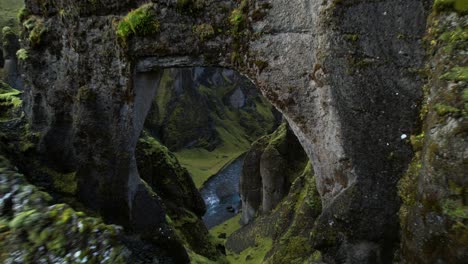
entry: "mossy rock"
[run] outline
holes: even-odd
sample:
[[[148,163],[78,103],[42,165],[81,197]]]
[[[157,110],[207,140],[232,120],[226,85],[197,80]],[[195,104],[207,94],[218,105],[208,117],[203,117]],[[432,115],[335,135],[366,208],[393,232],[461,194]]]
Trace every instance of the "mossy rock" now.
[[[0,120],[4,121],[19,118],[21,110],[22,104],[21,96],[22,92],[18,91],[19,90],[14,89],[4,82],[0,80]]]
[[[147,36],[152,35],[159,32],[160,28],[160,24],[156,17],[153,4],[146,4],[130,12],[124,17],[118,23],[116,27],[116,35],[121,39],[123,43],[126,43],[128,39],[132,36]]]

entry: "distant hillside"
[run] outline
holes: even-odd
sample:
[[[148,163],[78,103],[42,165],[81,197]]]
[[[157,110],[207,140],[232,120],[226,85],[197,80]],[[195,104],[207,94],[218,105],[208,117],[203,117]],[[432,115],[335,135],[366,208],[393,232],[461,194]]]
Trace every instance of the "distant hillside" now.
[[[22,0],[0,0],[0,29],[4,28],[2,27],[8,26],[12,28],[16,31],[20,30],[19,29],[19,23],[17,20],[17,16],[18,12],[24,5],[24,1]],[[1,29],[0,31],[0,37],[2,37]]]
[[[224,166],[249,149],[252,142],[260,137],[272,132],[277,124],[273,108],[260,94],[254,85],[246,78],[231,70],[219,68],[187,68],[185,69],[168,69],[164,71],[154,102],[146,121],[145,127],[148,132],[175,153],[182,165],[186,167],[192,175],[197,186],[200,187],[206,179],[216,173]]]

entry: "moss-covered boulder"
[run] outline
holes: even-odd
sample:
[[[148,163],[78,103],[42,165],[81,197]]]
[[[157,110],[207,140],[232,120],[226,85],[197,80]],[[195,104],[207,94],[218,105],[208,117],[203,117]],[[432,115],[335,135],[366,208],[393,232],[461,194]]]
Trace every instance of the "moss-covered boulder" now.
[[[13,170],[6,159],[0,156],[0,244],[0,262],[5,263],[36,263],[41,261],[75,263],[129,263],[130,251],[126,249],[121,240],[122,227],[104,224],[101,219],[88,217],[82,212],[77,212],[65,204],[50,205],[52,197],[46,193],[27,183],[22,175]]]

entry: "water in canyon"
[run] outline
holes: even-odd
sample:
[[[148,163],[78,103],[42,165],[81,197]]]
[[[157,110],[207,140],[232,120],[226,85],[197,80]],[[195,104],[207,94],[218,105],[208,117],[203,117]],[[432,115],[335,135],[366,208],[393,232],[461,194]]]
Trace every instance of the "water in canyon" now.
[[[201,190],[201,193],[207,207],[207,211],[203,218],[206,225],[209,229],[224,222],[229,219],[235,216],[239,211],[241,204],[239,193],[239,182],[243,164],[244,162],[244,157],[242,156],[227,166],[214,176],[209,179],[204,185]]]

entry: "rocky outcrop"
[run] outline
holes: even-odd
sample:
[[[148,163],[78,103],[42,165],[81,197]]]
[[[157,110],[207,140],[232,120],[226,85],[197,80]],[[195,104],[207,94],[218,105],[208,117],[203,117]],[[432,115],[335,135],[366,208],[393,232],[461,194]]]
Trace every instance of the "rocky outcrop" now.
[[[402,232],[402,240],[401,251],[404,263],[463,263],[467,260],[468,232],[467,178],[468,164],[468,69],[466,65],[467,38],[466,34],[468,5],[464,7],[456,1],[436,1],[429,23],[427,40],[430,59],[426,67],[428,82],[424,87],[425,96],[421,114],[423,124],[420,133],[411,136],[411,142],[416,154],[407,172],[400,182],[399,188],[403,203],[400,213]]]
[[[40,191],[35,187],[27,183],[22,175],[15,171],[4,157],[0,156],[0,259],[1,263],[29,263],[45,261],[56,262],[74,262],[125,263],[129,261],[131,252],[123,245],[122,240],[121,227],[109,225],[105,225],[102,221],[96,218],[88,217],[83,213],[75,211],[65,204],[50,205],[52,198],[46,193]]]
[[[291,185],[304,167],[304,165],[308,160],[306,155],[297,139],[286,123],[284,123],[272,134],[261,138],[257,141],[253,143],[252,148],[246,155],[240,181],[240,194],[242,202],[242,215],[241,220],[243,224],[249,223],[256,217],[257,213],[268,213],[277,206],[282,199],[288,194]]]
[[[187,170],[180,165],[176,157],[164,146],[151,136],[145,131],[137,144],[136,155],[137,163],[139,172],[142,178],[158,195],[161,199],[163,208],[166,210],[169,224],[177,230],[179,238],[187,248],[191,248],[196,253],[215,260],[220,256],[220,252],[217,251],[216,244],[209,240],[208,231],[201,217],[205,214],[206,206],[191,177]],[[165,215],[157,212],[152,211],[156,215]],[[144,203],[140,204],[145,207]]]
[[[253,249],[254,251],[265,250],[265,255],[256,260],[260,263],[269,263],[273,264],[280,263],[321,263],[322,258],[319,252],[314,249],[309,242],[310,231],[313,227],[314,223],[321,211],[321,203],[319,194],[318,194],[311,164],[306,163],[295,171],[295,178],[285,196],[277,206],[270,212],[257,215],[255,219],[229,236],[226,242],[227,249],[238,254]]]

